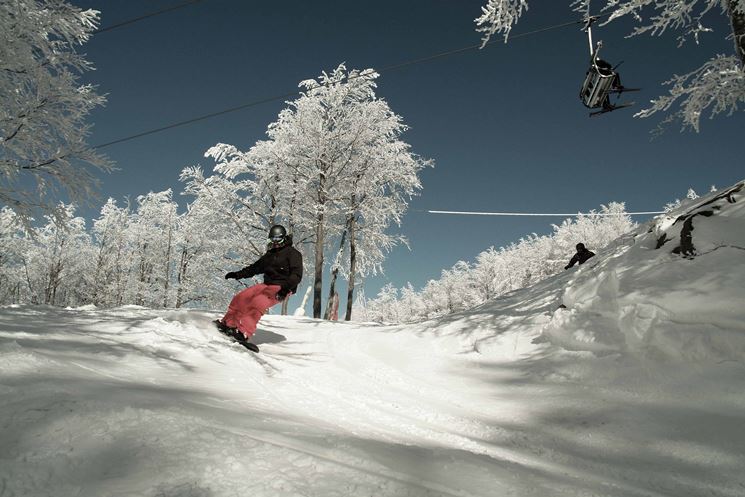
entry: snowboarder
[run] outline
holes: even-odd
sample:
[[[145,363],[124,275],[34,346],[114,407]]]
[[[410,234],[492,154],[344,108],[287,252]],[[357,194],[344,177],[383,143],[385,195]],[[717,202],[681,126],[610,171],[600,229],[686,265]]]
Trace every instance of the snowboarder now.
[[[297,291],[297,287],[302,278],[302,254],[292,246],[292,236],[287,234],[286,229],[280,225],[273,225],[269,231],[269,242],[267,252],[255,262],[239,271],[226,273],[225,279],[241,279],[260,274],[264,274],[264,283],[253,285],[236,294],[230,303],[227,312],[218,325],[222,330],[227,332],[245,345],[255,332],[259,319],[272,307]],[[258,351],[254,344],[251,350]]]
[[[582,264],[595,255],[595,253],[587,249],[583,243],[578,243],[576,246],[576,253],[571,259],[569,263],[565,268],[565,270],[571,268],[577,263]]]

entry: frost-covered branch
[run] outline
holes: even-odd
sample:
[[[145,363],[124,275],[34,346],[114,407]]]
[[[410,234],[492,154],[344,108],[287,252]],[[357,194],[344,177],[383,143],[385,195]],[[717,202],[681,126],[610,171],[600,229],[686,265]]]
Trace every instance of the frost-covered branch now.
[[[93,68],[77,51],[77,47],[86,41],[97,25],[99,12],[91,10],[84,11],[61,0],[16,0],[11,2],[0,2],[0,201],[10,206],[27,222],[36,210],[52,213],[60,211],[54,198],[56,191],[64,191],[75,201],[86,201],[92,196],[95,185],[93,170],[111,170],[112,163],[85,143],[91,127],[85,122],[91,110],[105,102],[93,86],[78,84],[79,74]]]
[[[695,71],[682,76],[677,75],[665,83],[672,86],[668,94],[651,101],[652,106],[637,113],[635,117],[649,117],[659,112],[667,112],[677,105],[677,110],[666,117],[663,124],[681,121],[683,129],[689,128],[699,132],[700,120],[708,110],[710,119],[721,113],[730,115],[738,110],[738,105],[745,104],[745,73],[742,69],[738,57],[719,55]]]
[[[474,20],[477,26],[476,30],[485,34],[482,37],[482,47],[487,44],[493,34],[503,34],[505,42],[507,42],[512,27],[516,24],[523,12],[528,10],[528,4],[526,0],[489,0],[486,6],[482,6],[482,15]]]

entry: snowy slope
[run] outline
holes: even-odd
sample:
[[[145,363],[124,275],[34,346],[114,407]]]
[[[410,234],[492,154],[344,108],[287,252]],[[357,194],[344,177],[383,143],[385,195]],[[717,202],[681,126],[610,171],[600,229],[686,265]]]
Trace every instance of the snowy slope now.
[[[740,190],[728,198],[705,197],[621,240],[582,266],[464,313],[414,325],[388,326],[360,323],[332,323],[297,317],[264,316],[256,340],[263,352],[256,356],[216,333],[210,322],[220,313],[194,310],[153,310],[130,306],[109,310],[16,306],[0,307],[0,496],[508,496],[745,496],[745,304],[745,196]],[[688,257],[671,253],[682,237],[690,235],[695,251]],[[692,232],[682,226],[692,214]]]

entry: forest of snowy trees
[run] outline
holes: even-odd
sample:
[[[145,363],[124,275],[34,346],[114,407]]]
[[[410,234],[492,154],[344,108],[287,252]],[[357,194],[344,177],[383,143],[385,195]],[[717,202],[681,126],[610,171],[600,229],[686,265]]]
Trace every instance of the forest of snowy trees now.
[[[110,198],[90,225],[69,205],[60,207],[65,217],[50,216],[38,227],[27,229],[16,213],[7,208],[0,209],[0,304],[27,303],[72,306],[92,304],[102,308],[131,304],[152,307],[194,307],[221,308],[240,287],[227,284],[222,275],[263,252],[265,233],[259,218],[254,225],[244,219],[259,212],[247,206],[245,198],[237,196],[231,201],[226,192],[240,188],[229,177],[224,157],[219,155],[217,170],[224,173],[205,178],[197,168],[186,168],[181,179],[186,183],[185,192],[196,197],[180,214],[171,190],[139,196],[135,202],[119,205]],[[596,213],[583,214],[554,226],[552,235],[531,235],[508,247],[490,248],[477,256],[475,263],[459,262],[418,292],[410,285],[398,290],[391,285],[386,285],[375,299],[358,299],[353,319],[408,322],[429,318],[467,309],[508,292],[534,283],[563,270],[578,240],[597,251],[632,228],[633,224],[622,203],[611,203]],[[343,274],[348,283],[350,279],[339,254],[350,236],[343,233],[348,224],[325,225],[327,232],[337,235],[324,251],[333,255],[326,267]],[[371,255],[366,251],[372,241],[364,239],[369,231],[361,222],[362,242],[358,251],[363,271],[380,269],[384,247],[378,247]],[[312,240],[313,224],[294,223],[301,250],[311,254],[316,244],[302,242],[305,238]],[[306,257],[306,265],[313,268],[313,258]],[[243,233],[244,229],[256,229],[256,234]]]
[[[31,302],[58,305],[94,304],[108,306],[128,303],[148,306],[223,305],[227,295],[235,292],[220,280],[226,271],[255,261],[265,250],[267,229],[276,222],[286,225],[303,254],[314,284],[313,315],[321,318],[325,272],[330,268],[332,296],[339,276],[346,278],[348,301],[354,301],[355,280],[380,271],[385,255],[405,238],[390,231],[400,221],[410,199],[421,187],[417,173],[432,162],[415,155],[400,137],[408,126],[375,94],[377,74],[372,69],[348,71],[344,65],[300,84],[299,97],[289,103],[267,130],[268,139],[259,141],[247,153],[222,143],[206,152],[216,163],[210,176],[200,166],[186,167],[180,177],[190,201],[186,212],[180,214],[171,190],[143,195],[122,205],[110,199],[88,229],[73,207],[91,198],[94,184],[91,169],[111,169],[108,160],[85,143],[91,127],[84,121],[91,109],[105,103],[92,86],[78,84],[79,75],[93,67],[77,50],[97,28],[100,12],[80,9],[62,1],[21,0],[0,5],[0,206],[3,215],[0,236],[0,302]],[[63,193],[68,203],[54,202],[55,193]]]
[[[622,203],[613,202],[595,212],[564,220],[560,225],[553,225],[553,233],[541,236],[532,234],[511,245],[497,249],[493,247],[480,253],[474,263],[460,261],[451,268],[443,271],[439,279],[429,281],[419,293],[409,284],[400,289],[390,284],[386,285],[375,298],[359,302],[355,310],[355,319],[384,322],[414,322],[445,315],[471,308],[511,291],[531,285],[563,270],[569,259],[575,253],[575,244],[582,242],[593,251],[601,250],[614,240],[628,232],[635,226]]]
[[[30,226],[23,214],[6,207],[1,210],[0,239],[0,303],[28,302],[64,306],[84,305],[111,306],[130,304],[157,307],[207,306],[221,308],[237,289],[227,286],[222,276],[252,262],[265,252],[267,231],[275,223],[285,224],[304,256],[307,279],[314,286],[314,317],[322,317],[323,274],[331,272],[330,303],[340,276],[347,280],[348,301],[354,301],[355,280],[380,271],[386,254],[405,238],[391,233],[391,227],[400,222],[410,199],[421,187],[417,173],[432,163],[413,154],[400,137],[407,127],[374,92],[377,75],[373,70],[349,71],[342,64],[332,72],[301,83],[302,91],[267,129],[268,140],[258,141],[247,153],[227,144],[214,145],[205,155],[216,162],[211,176],[198,166],[185,167],[180,178],[190,202],[181,214],[171,191],[151,192],[121,206],[110,198],[87,230],[85,220],[75,214],[74,205],[61,205],[56,215],[47,215],[45,223]],[[347,306],[346,319],[351,319],[351,305]]]
[[[322,317],[323,274],[331,270],[330,303],[340,275],[347,280],[348,301],[354,300],[355,279],[379,272],[386,254],[405,238],[391,233],[392,226],[399,223],[410,199],[421,187],[417,173],[432,163],[417,156],[399,137],[408,127],[375,92],[377,75],[373,70],[349,71],[341,64],[332,72],[300,83],[301,92],[267,129],[268,140],[259,141],[245,153],[226,143],[213,146],[205,155],[216,162],[210,176],[199,166],[185,167],[180,177],[190,201],[185,212],[180,214],[171,190],[143,195],[122,206],[110,198],[87,231],[85,220],[76,216],[73,205],[61,205],[42,225],[30,222],[26,212],[3,207],[0,235],[0,303],[28,302],[67,306],[86,304],[105,306],[132,304],[154,307],[179,307],[187,305],[222,307],[235,290],[224,283],[223,274],[251,263],[265,252],[268,227],[284,223],[304,257],[307,277],[314,286],[313,316]],[[346,319],[351,318],[351,305],[347,306]]]

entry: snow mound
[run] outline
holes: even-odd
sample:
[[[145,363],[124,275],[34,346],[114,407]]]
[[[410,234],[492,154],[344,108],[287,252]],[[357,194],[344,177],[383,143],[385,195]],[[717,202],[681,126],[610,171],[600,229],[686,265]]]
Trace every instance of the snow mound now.
[[[69,307],[65,308],[68,310],[87,311],[94,311],[98,309],[96,305],[92,304],[86,304],[88,305],[84,305],[76,307]]]
[[[728,189],[691,201],[668,214],[657,218],[631,236],[623,238],[575,271],[562,293],[561,302],[567,307],[556,310],[542,331],[542,339],[566,349],[604,354],[618,353],[671,360],[715,361],[740,361],[745,354],[745,261],[745,183],[741,182]]]

